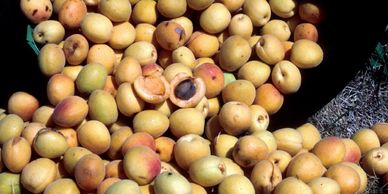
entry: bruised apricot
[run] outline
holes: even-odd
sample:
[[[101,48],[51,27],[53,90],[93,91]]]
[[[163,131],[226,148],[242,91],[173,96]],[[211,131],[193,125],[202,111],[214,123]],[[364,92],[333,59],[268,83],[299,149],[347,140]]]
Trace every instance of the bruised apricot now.
[[[162,48],[172,51],[179,47],[183,45],[186,37],[186,35],[183,27],[177,23],[172,21],[163,21],[157,26],[155,31],[156,39]]]

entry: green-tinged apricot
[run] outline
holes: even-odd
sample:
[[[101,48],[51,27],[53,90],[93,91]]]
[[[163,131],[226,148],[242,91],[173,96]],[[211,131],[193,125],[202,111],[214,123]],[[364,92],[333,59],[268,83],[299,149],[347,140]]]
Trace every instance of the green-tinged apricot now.
[[[126,82],[120,85],[117,91],[116,97],[115,97],[118,109],[119,109],[120,113],[121,113],[126,116],[131,116],[134,114],[143,110],[145,103],[134,91],[130,83]]]
[[[64,99],[57,104],[52,115],[53,122],[58,125],[62,127],[72,127],[77,125],[81,123],[86,117],[88,113],[88,106],[86,101],[82,98],[78,96],[69,96]]]
[[[167,130],[169,126],[169,120],[167,116],[160,112],[155,110],[145,110],[141,112],[137,113],[133,119],[133,128],[135,132],[146,132],[150,134],[155,138],[156,138],[164,134]]]
[[[158,155],[154,151],[148,147],[144,146],[136,146],[131,148],[125,153],[123,163],[124,167],[124,171],[126,175],[129,179],[133,180],[140,185],[148,184],[160,173],[161,167],[161,162]]]
[[[103,180],[105,176],[105,168],[104,164],[102,160],[98,155],[94,154],[88,154],[84,156],[76,163],[76,165],[74,169],[74,174],[75,180],[78,186],[82,189],[89,192],[94,191]]]
[[[106,191],[105,194],[111,194],[126,193],[137,194],[141,194],[141,192],[139,186],[135,181],[131,180],[122,180],[112,184]]]
[[[233,73],[229,72],[224,72],[224,86],[225,86],[232,82],[236,80],[236,78]]]
[[[8,100],[8,113],[11,114],[15,114],[19,116],[24,120],[22,121],[30,121],[35,110],[39,108],[39,102],[37,98],[36,98],[32,95],[26,92],[20,91],[12,94]]]
[[[82,68],[82,69],[79,73],[75,81],[78,91],[82,93],[86,93],[89,94],[98,89],[103,89],[106,82],[107,76],[107,72],[106,67],[102,65],[97,63],[90,63],[92,64],[88,64]]]
[[[23,188],[33,193],[39,193],[43,192],[48,185],[56,179],[57,172],[57,168],[55,162],[47,158],[39,158],[37,159],[32,161],[26,165],[23,169],[21,173],[20,183],[22,184]]]
[[[52,76],[51,76],[47,84],[47,95],[48,99],[52,105],[56,106],[63,99],[68,96],[73,96],[75,92],[75,85],[73,80],[67,76],[63,74],[56,74]]]
[[[105,194],[107,190],[108,190],[110,186],[117,182],[121,181],[121,179],[113,177],[109,178],[106,178],[101,182],[97,188],[97,190],[96,194]]]
[[[248,131],[248,130],[251,125],[251,112],[249,108],[245,103],[235,101],[232,101],[225,103],[222,107],[219,113],[219,117],[218,117],[220,124],[224,130],[226,132],[229,134],[237,136],[237,135],[241,135]]]
[[[2,162],[8,170],[14,173],[20,173],[25,166],[29,163],[31,156],[31,147],[27,140],[22,137],[15,137],[8,140],[4,143],[2,147],[1,154]]]
[[[214,186],[220,183],[225,178],[226,172],[225,164],[224,164],[222,159],[216,156],[210,155],[211,156],[206,156],[194,161],[190,166],[188,172],[190,176],[191,180],[192,180],[200,185],[205,187]]]
[[[173,172],[164,172],[155,177],[153,188],[154,186],[155,193],[160,194],[191,194],[192,192],[192,187],[189,181],[183,176],[177,173]]]
[[[159,23],[157,27],[156,26],[155,34],[157,42],[159,43],[162,48],[172,51],[179,47],[183,45],[186,39],[186,35],[183,27],[179,24],[175,22],[171,21],[164,21],[160,23]]]
[[[117,121],[118,117],[118,112],[116,102],[113,96],[107,92],[103,90],[94,90],[89,97],[88,101],[89,111],[89,115],[90,119],[97,120],[101,122],[106,125],[109,125]]]
[[[16,174],[7,172],[2,172],[4,173],[0,173],[0,193],[5,194],[21,194],[22,187],[20,183],[20,174]]]
[[[71,175],[74,175],[74,169],[75,167],[77,162],[84,156],[92,153],[91,151],[85,148],[81,147],[71,147],[64,153],[63,160],[65,170]]]
[[[43,194],[56,194],[60,193],[67,194],[80,194],[80,190],[78,188],[76,184],[73,179],[67,178],[61,178],[63,179],[59,179],[49,184],[46,188]]]
[[[37,153],[42,157],[49,158],[56,158],[64,154],[66,150],[67,150],[69,146],[66,141],[65,137],[60,133],[49,128],[46,128],[39,131],[34,139],[33,144],[32,144],[35,151]]]
[[[225,40],[220,49],[219,58],[219,64],[222,69],[228,72],[236,71],[238,69],[248,61],[251,55],[251,47],[249,46],[249,42],[242,37],[238,35],[233,35],[235,36],[231,36]]]
[[[169,116],[170,124],[170,129],[174,136],[178,138],[184,135],[189,134],[195,134],[202,135],[204,131],[205,122],[205,118],[203,116],[201,112],[194,108],[181,108],[172,113],[170,117]]]
[[[62,71],[65,65],[66,61],[65,53],[64,52],[61,47],[56,44],[52,43],[48,43],[43,46],[40,50],[38,57],[38,61],[40,70],[45,76],[51,76]]]
[[[77,130],[77,134],[79,142],[82,146],[88,149],[92,152],[96,154],[101,154],[105,152],[109,149],[111,141],[110,136],[109,130],[107,128],[102,122],[95,120],[90,120],[80,126]]]
[[[22,133],[24,127],[24,123],[22,119],[22,118],[15,114],[9,114],[4,117],[4,118],[0,120],[0,135],[1,133],[0,140],[0,144],[3,144],[8,140],[14,137],[19,137]]]
[[[232,82],[225,86],[222,90],[222,98],[224,103],[226,103],[232,101],[237,101],[245,104],[249,106],[253,104],[256,95],[255,94],[255,87],[250,81],[244,80],[237,80]],[[243,95],[240,94],[245,94]]]

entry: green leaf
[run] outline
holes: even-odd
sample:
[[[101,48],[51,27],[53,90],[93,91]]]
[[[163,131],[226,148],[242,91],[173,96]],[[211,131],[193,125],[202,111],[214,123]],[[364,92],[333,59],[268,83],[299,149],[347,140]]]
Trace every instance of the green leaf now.
[[[369,59],[370,64],[373,68],[374,69],[379,69],[383,66],[377,61],[379,60],[377,60],[372,57]]]
[[[35,43],[34,39],[33,38],[33,30],[31,26],[29,25],[27,25],[27,33],[26,38],[28,45],[32,48],[36,55],[39,55],[39,51],[40,52],[38,48]]]
[[[384,49],[383,45],[379,42],[378,42],[376,47],[375,50],[379,58],[382,59],[384,58]]]

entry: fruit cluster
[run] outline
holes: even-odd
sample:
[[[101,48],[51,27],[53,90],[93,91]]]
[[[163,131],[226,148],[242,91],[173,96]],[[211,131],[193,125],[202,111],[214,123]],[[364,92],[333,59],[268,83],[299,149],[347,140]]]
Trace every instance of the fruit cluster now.
[[[323,138],[315,127],[307,123],[296,129],[286,128],[268,131],[270,117],[282,107],[285,95],[297,92],[302,82],[301,70],[318,66],[323,61],[323,51],[317,43],[318,37],[317,26],[323,19],[321,6],[313,1],[278,0],[98,0],[20,0],[21,10],[34,26],[33,36],[40,49],[38,60],[41,73],[48,77],[47,96],[50,105],[41,105],[35,97],[25,92],[16,92],[9,98],[7,111],[0,112],[0,142],[1,147],[0,169],[0,194],[26,192],[52,194],[62,192],[70,194],[77,193],[119,194],[124,193],[189,194],[217,192],[221,194],[280,193],[317,193],[329,190],[335,193],[351,193],[365,191],[367,182],[366,173],[357,165],[363,153],[362,165],[367,173],[387,174],[386,149],[378,146],[387,142],[387,125],[378,123],[372,130],[361,130],[351,139]]]

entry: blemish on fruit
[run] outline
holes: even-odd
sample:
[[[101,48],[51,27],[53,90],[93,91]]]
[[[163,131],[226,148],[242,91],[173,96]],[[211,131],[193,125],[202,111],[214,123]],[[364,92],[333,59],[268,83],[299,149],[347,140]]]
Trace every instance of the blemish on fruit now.
[[[33,16],[39,11],[36,9],[34,9],[32,15]]]

